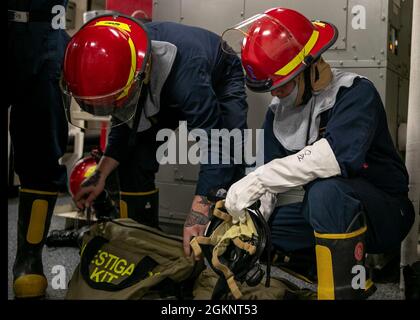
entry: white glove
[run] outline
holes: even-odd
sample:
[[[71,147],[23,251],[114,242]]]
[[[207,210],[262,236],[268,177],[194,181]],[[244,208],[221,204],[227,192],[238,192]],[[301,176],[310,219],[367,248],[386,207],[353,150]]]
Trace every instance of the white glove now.
[[[270,192],[266,192],[260,199],[261,204],[260,209],[260,210],[266,221],[268,221],[276,206],[277,202],[277,196],[279,195]]]
[[[232,185],[229,189],[226,198],[225,203],[225,207],[231,215],[233,223],[244,222],[246,221],[246,213],[245,209],[251,205],[257,200],[264,194],[264,189],[262,185],[254,171],[250,173],[243,178]]]
[[[326,139],[322,139],[309,146],[308,146],[295,154],[282,158],[274,160],[258,168],[239,181],[232,185],[227,194],[225,206],[228,211],[233,217],[233,222],[242,221],[246,219],[244,209],[248,207],[261,197],[267,192],[276,193],[281,193],[285,192],[291,188],[304,185],[318,178],[327,178],[341,174],[341,171],[332,149]]]

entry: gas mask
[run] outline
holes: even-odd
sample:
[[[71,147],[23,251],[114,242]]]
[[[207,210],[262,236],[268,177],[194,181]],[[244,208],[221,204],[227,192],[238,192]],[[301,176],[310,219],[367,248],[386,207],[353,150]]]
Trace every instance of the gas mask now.
[[[259,284],[263,278],[265,273],[262,268],[259,262],[260,257],[266,252],[269,256],[271,246],[270,231],[266,221],[258,209],[259,204],[255,204],[255,208],[247,208],[247,218],[246,223],[232,224],[232,218],[224,207],[224,200],[218,200],[214,205],[210,222],[203,236],[194,237],[190,244],[194,253],[198,257],[203,256],[214,271],[220,276],[214,290],[212,299],[219,299],[230,290],[233,296],[238,300],[242,295],[236,281],[241,283],[245,282],[250,286],[255,286]],[[270,256],[267,260],[266,281],[266,286],[269,287],[270,279]]]

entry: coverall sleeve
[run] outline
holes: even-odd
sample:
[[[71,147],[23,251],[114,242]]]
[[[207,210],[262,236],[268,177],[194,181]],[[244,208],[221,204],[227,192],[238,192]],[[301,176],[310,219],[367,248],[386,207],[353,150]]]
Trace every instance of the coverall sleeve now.
[[[127,124],[123,124],[112,127],[109,133],[108,138],[106,149],[104,155],[110,157],[119,162],[120,162],[127,156],[129,139],[131,130]],[[115,118],[112,119],[117,123],[121,122]]]
[[[219,150],[216,155],[220,160],[217,164],[211,163],[210,133],[212,129],[221,129],[225,127],[227,123],[236,123],[231,118],[233,114],[227,114],[222,108],[212,84],[212,72],[210,62],[204,57],[195,57],[191,59],[189,64],[177,72],[176,83],[172,92],[179,104],[187,124],[188,130],[197,129],[203,129],[206,133],[208,138],[208,164],[201,164],[199,174],[196,190],[196,195],[208,196],[209,192],[214,191],[220,188],[227,188],[240,177],[235,177],[238,171],[238,165],[233,164],[232,161],[228,164],[222,164],[221,158],[223,153]],[[246,109],[244,112],[246,119]],[[236,116],[240,118],[241,114]]]
[[[373,139],[378,125],[379,113],[379,108],[383,108],[380,96],[371,82],[365,79],[356,79],[352,87],[344,92],[339,96],[333,109],[331,117],[326,127],[325,137],[328,141],[334,153],[341,170],[342,177],[350,177],[355,175],[362,170],[366,160],[367,153],[370,148]]]

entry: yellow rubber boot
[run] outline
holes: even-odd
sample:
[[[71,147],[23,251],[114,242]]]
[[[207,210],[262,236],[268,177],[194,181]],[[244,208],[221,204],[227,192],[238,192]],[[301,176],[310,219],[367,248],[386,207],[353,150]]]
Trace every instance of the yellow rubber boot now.
[[[376,288],[369,277],[368,271],[365,267],[365,237],[366,227],[363,227],[353,232],[340,234],[322,234],[315,232],[316,242],[317,275],[318,281],[318,300],[356,300],[365,299],[375,292]]]
[[[19,212],[17,234],[17,251],[13,269],[14,281],[13,285],[16,298],[39,298],[44,296],[48,285],[47,280],[43,272],[42,255],[42,251],[48,231],[53,211],[57,197],[57,193],[39,190],[21,189],[19,196]]]

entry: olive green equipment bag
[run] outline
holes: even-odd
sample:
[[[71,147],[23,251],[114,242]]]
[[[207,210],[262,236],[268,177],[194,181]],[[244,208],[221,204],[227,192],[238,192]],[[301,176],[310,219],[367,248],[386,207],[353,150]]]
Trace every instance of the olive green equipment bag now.
[[[246,282],[242,283],[238,283],[238,287],[241,292],[241,296],[239,300],[310,300],[314,299],[313,294],[310,290],[302,289],[291,282],[281,277],[271,276],[270,282],[270,286],[266,288],[265,279],[264,277],[259,284],[255,286],[249,286]],[[213,293],[219,278],[219,276],[212,268],[207,268],[199,275],[194,284],[193,291],[193,300],[212,300]],[[228,291],[220,297],[220,300],[234,300],[238,299],[231,291]]]
[[[192,258],[184,256],[181,237],[171,236],[154,228],[139,224],[131,219],[117,219],[95,223],[84,236],[81,251],[81,260],[74,273],[69,283],[66,299],[90,299],[101,300],[116,299],[120,300],[135,299],[188,299],[188,286],[192,292],[193,281],[196,270],[195,264]]]

